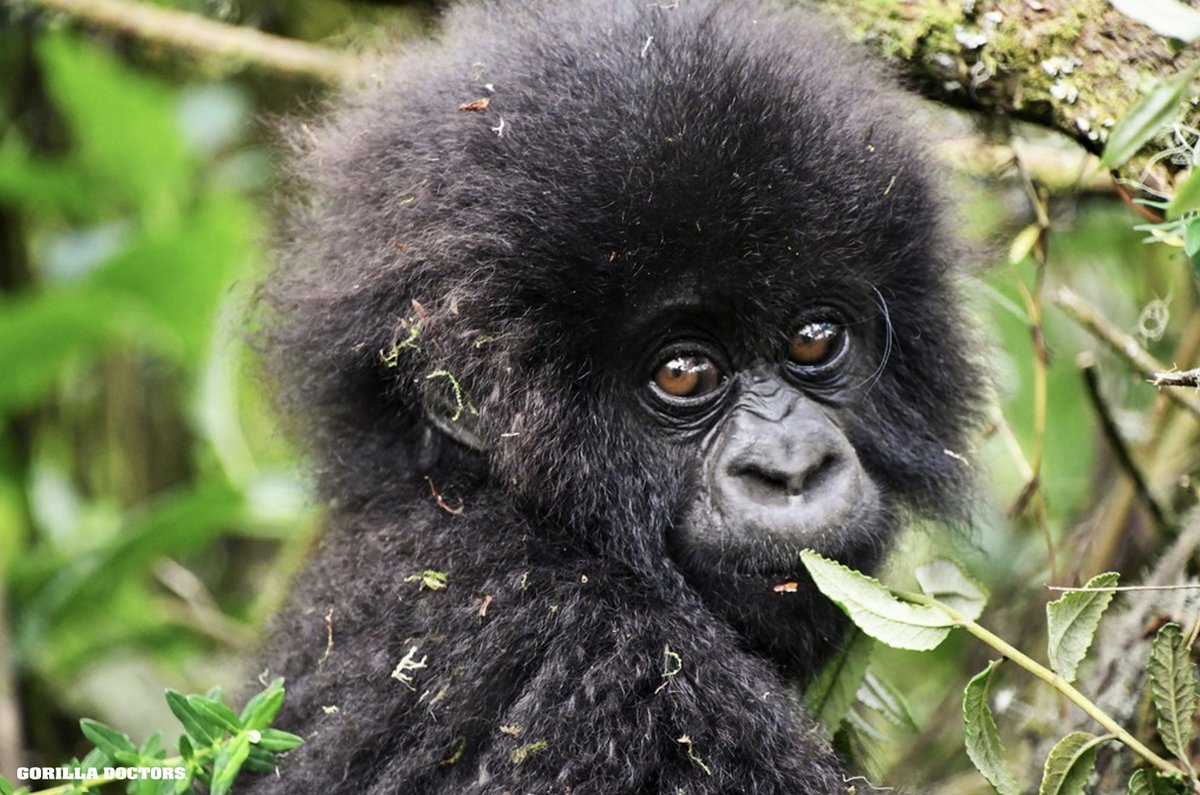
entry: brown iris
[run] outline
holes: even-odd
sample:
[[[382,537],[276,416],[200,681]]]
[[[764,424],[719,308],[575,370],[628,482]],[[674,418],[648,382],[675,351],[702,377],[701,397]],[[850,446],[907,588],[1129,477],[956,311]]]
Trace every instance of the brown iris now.
[[[801,326],[792,336],[789,347],[789,356],[794,363],[807,367],[819,367],[833,360],[842,350],[845,344],[845,330],[839,325],[826,321],[815,321]]]
[[[720,373],[711,359],[697,355],[682,355],[671,358],[660,365],[654,375],[654,382],[661,391],[672,397],[693,397],[702,395],[716,388],[720,381]]]

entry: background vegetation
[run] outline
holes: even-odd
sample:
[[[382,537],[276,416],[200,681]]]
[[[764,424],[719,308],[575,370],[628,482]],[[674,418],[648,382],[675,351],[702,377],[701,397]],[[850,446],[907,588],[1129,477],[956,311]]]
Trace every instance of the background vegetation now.
[[[326,88],[315,77],[244,68],[237,60],[194,60],[176,48],[94,27],[85,30],[30,5],[0,3],[0,775],[22,764],[55,764],[86,749],[77,719],[89,715],[140,739],[172,723],[162,690],[241,689],[252,677],[243,662],[312,542],[318,518],[308,501],[302,461],[279,435],[243,341],[245,308],[264,269],[277,153],[271,141],[272,118],[313,111]],[[1123,334],[1167,366],[1196,367],[1200,359],[1197,272],[1173,234],[1135,229],[1145,221],[1092,159],[1065,140],[1031,127],[968,118],[931,107],[932,127],[957,131],[939,145],[953,164],[960,225],[989,261],[972,290],[997,378],[993,422],[974,450],[983,486],[974,530],[932,528],[906,539],[890,580],[905,583],[914,562],[948,550],[994,595],[982,621],[1023,650],[1044,646],[1046,584],[1075,585],[1102,571],[1118,571],[1134,583],[1173,545],[1182,558],[1174,579],[1196,574],[1196,521],[1187,515],[1199,496],[1196,410],[1168,400],[1078,317],[1065,286],[1107,332]],[[954,636],[931,654],[877,651],[844,740],[882,781],[956,794],[991,791],[962,752],[961,690],[989,656],[966,636]],[[340,48],[372,49],[435,27],[435,9],[424,3],[252,0],[180,0],[175,6],[207,17]],[[993,684],[997,710],[1017,764],[1040,769],[1047,737],[1073,720],[1045,691],[1016,678]],[[1150,625],[1099,636],[1090,675],[1099,682],[1123,656],[1148,653],[1147,636],[1169,617],[1194,637],[1198,598],[1148,604],[1119,593],[1113,610],[1145,616]],[[1159,127],[1154,168],[1171,175],[1192,165],[1200,139],[1187,105]],[[882,709],[871,701],[895,697],[909,706]],[[1133,720],[1138,696],[1130,689],[1124,699]],[[1129,191],[1148,187],[1135,169]]]

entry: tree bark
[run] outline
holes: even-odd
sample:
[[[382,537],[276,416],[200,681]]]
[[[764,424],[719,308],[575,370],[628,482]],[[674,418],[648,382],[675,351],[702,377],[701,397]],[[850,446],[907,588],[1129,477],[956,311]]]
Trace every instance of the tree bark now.
[[[1176,51],[1169,40],[1115,10],[1106,0],[863,0],[849,4],[838,0],[814,0],[814,4],[840,22],[849,34],[893,62],[919,92],[937,100],[994,117],[1030,121],[1062,132],[1091,152],[1100,154],[1109,128],[1126,113],[1156,79],[1171,75],[1200,57],[1200,48],[1193,44]],[[1164,156],[1170,146],[1167,140],[1156,140],[1121,171],[1127,176],[1140,176],[1149,187],[1167,188],[1185,161]],[[1187,112],[1195,122],[1195,105]]]

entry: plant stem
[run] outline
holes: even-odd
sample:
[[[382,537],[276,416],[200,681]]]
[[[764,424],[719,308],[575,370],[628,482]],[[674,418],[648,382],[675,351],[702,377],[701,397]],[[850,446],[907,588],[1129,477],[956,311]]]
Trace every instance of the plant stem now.
[[[120,0],[30,0],[38,7],[71,15],[92,25],[123,32],[143,40],[160,44],[203,58],[215,59],[225,64],[249,64],[291,76],[304,77],[332,84],[350,81],[362,73],[353,55],[309,43],[267,34],[251,28],[223,23],[196,14],[139,2]]]
[[[1187,776],[1182,770],[1150,749],[1130,734],[1112,718],[1062,677],[1025,654],[998,636],[939,601],[923,594],[899,591],[892,591],[899,598],[917,604],[935,607],[941,610],[954,620],[956,624],[999,652],[1016,664],[1051,686],[1091,717],[1133,751],[1167,775],[1183,779]],[[1200,788],[1193,784],[1193,792],[1200,795]]]

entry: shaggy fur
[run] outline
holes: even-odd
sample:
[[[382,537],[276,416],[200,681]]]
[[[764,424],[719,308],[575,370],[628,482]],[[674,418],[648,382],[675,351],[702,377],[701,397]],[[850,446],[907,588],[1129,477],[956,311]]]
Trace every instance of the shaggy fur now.
[[[816,299],[872,308],[879,330],[875,371],[832,411],[885,497],[887,518],[825,541],[822,551],[864,566],[876,559],[902,510],[946,516],[963,492],[962,466],[943,451],[963,449],[978,398],[971,343],[953,283],[957,267],[927,166],[904,118],[912,110],[881,71],[844,46],[827,26],[800,12],[775,12],[754,3],[541,0],[456,7],[437,42],[412,47],[382,68],[380,88],[344,102],[300,138],[297,197],[276,272],[264,287],[264,357],[280,382],[282,402],[311,446],[330,527],[268,644],[269,673],[288,677],[288,702],[278,724],[309,739],[272,775],[246,781],[253,793],[832,793],[845,791],[842,765],[791,694],[836,644],[843,623],[825,599],[807,589],[779,596],[758,583],[774,614],[754,603],[690,584],[668,539],[696,496],[696,456],[683,441],[659,432],[634,394],[646,384],[647,323],[657,304],[700,283],[721,296],[723,321],[747,339],[782,334],[797,308]],[[424,570],[446,573],[443,589],[421,587]],[[458,108],[487,96],[483,112]]]

